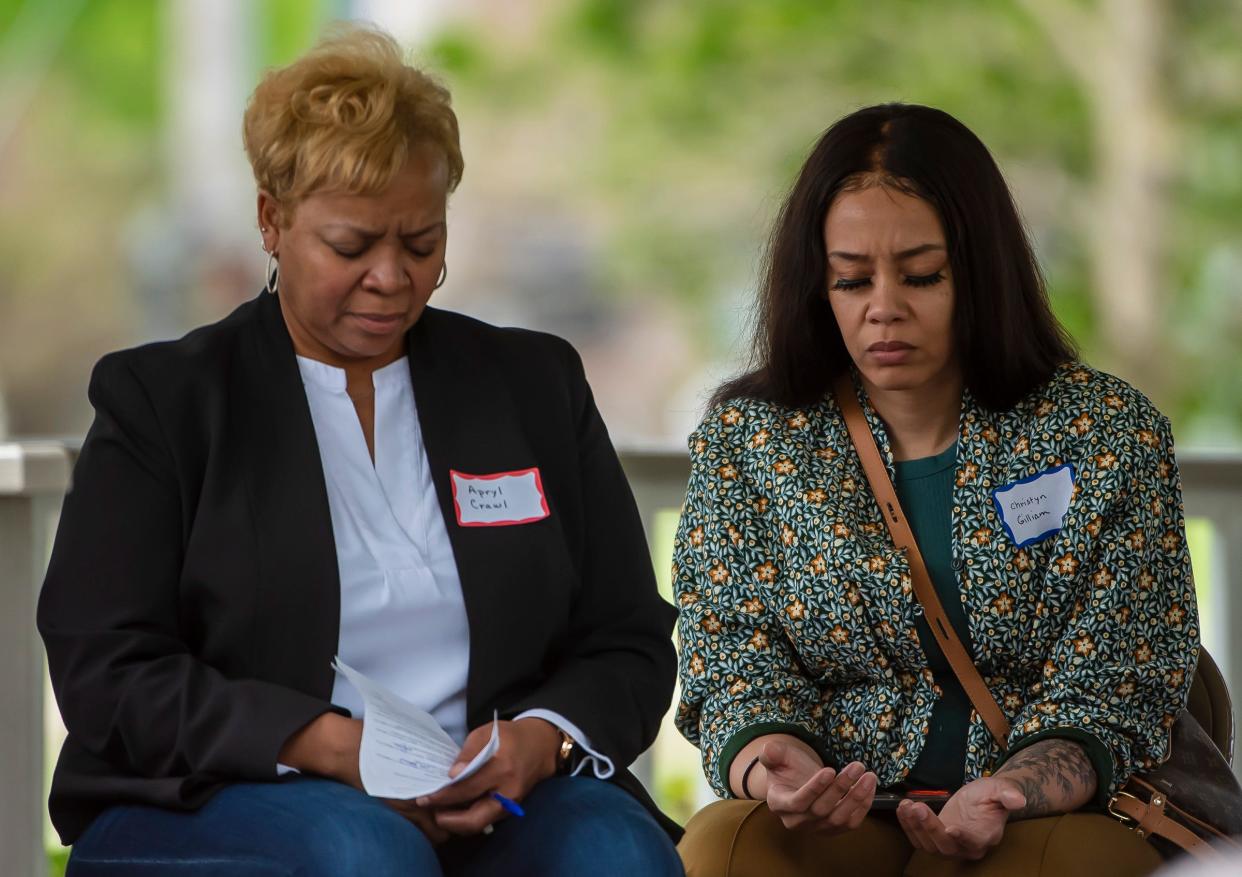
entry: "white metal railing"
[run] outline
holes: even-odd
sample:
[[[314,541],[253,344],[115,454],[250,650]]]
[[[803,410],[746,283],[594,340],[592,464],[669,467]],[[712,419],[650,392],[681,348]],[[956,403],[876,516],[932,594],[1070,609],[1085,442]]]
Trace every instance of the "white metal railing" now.
[[[64,444],[52,442],[34,442],[19,444],[0,444],[0,698],[0,846],[12,874],[43,875],[47,867],[43,833],[44,787],[44,664],[42,647],[35,628],[35,605],[61,500],[68,484],[73,454]]]
[[[1242,598],[1232,599],[1232,590],[1242,584],[1242,453],[1187,453],[1179,457],[1186,514],[1191,532],[1191,544],[1201,600],[1200,611],[1204,624],[1203,641],[1221,668],[1232,688],[1242,684],[1242,644],[1232,647],[1229,632],[1242,630]],[[688,460],[683,452],[647,450],[625,452],[621,456],[650,538],[654,534],[656,517],[663,510],[675,510],[680,507],[688,475]],[[656,558],[658,565],[666,558]]]
[[[72,443],[47,441],[0,444],[0,692],[4,696],[0,717],[0,845],[16,874],[44,874],[43,830],[45,741],[43,655],[34,622],[36,596],[46,563],[61,499],[68,486],[76,449]],[[1231,647],[1229,631],[1242,630],[1242,598],[1234,599],[1232,580],[1242,581],[1242,454],[1186,453],[1180,460],[1186,510],[1192,526],[1192,551],[1199,582],[1204,640],[1234,690],[1242,683],[1242,646]],[[667,524],[682,502],[689,465],[683,450],[635,449],[620,454],[661,572],[669,567]],[[645,782],[653,782],[653,763],[649,756],[637,766]]]

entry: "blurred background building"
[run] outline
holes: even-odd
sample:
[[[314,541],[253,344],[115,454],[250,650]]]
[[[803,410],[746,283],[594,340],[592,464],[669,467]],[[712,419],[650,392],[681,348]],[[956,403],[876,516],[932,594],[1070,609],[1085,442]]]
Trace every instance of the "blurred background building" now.
[[[1134,382],[1171,416],[1180,448],[1237,450],[1242,441],[1242,0],[376,0],[0,0],[0,440],[41,436],[77,440],[91,421],[84,390],[91,365],[107,350],[181,334],[258,293],[265,259],[256,226],[253,183],[240,141],[242,109],[264,68],[294,59],[335,19],[363,19],[386,27],[450,85],[461,123],[467,171],[450,208],[449,276],[435,303],[495,322],[546,329],[569,338],[579,349],[614,439],[623,448],[679,450],[715,383],[744,365],[758,259],[779,201],[818,134],[837,117],[866,104],[897,99],[939,106],[963,120],[992,148],[1015,191],[1047,275],[1054,306],[1093,364]],[[664,802],[684,818],[701,794],[693,753],[668,733],[654,781]],[[1200,581],[1216,552],[1212,525],[1191,524]],[[667,512],[652,541],[661,574],[669,556]]]

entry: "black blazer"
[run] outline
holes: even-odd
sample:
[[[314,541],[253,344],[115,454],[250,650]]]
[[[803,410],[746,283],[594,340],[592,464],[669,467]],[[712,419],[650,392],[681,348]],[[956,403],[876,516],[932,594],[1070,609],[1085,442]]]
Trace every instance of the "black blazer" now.
[[[217,323],[175,340],[106,355],[95,368],[88,393],[96,412],[67,495],[37,613],[53,684],[68,734],[54,774],[49,809],[64,842],[73,842],[104,807],[129,802],[194,810],[228,781],[276,779],[277,753],[290,734],[329,709],[339,628],[339,576],[326,490],[309,408],[277,296],[262,294]],[[676,667],[670,634],[675,612],[657,593],[640,517],[572,346],[548,334],[496,327],[429,307],[408,335],[408,354],[422,433],[460,576],[470,629],[467,720],[470,728],[535,706],[555,710],[573,721],[620,769],[651,744],[671,697]],[[454,512],[449,470],[485,474],[539,467],[551,515],[532,524],[462,528]],[[674,835],[678,827],[660,814],[633,776],[619,769],[615,781],[639,797]]]

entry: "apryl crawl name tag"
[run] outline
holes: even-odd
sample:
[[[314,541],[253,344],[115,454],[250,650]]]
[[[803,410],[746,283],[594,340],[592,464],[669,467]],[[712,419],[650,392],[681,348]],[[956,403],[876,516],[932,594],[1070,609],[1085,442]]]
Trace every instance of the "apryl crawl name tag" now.
[[[458,525],[469,527],[480,526],[505,526],[529,523],[548,517],[549,511],[542,485],[538,467],[494,474],[472,475],[450,470],[454,503]]]
[[[994,490],[992,496],[1008,536],[1018,548],[1048,538],[1060,529],[1071,500],[1076,475],[1072,464],[1064,464]]]

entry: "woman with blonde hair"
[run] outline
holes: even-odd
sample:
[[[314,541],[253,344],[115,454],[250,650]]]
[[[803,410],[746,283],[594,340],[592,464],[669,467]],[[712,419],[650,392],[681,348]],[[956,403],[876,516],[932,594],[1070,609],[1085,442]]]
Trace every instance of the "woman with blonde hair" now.
[[[1174,719],[1184,707],[1195,668],[1199,633],[1169,421],[1133,386],[1082,364],[1054,315],[1009,189],[986,147],[959,121],[931,107],[892,104],[864,108],[836,122],[818,141],[796,181],[773,232],[753,370],[722,387],[690,443],[693,467],[675,551],[682,689],[677,725],[701,750],[708,778],[722,799],[692,818],[681,846],[689,874],[779,877],[818,874],[1136,875],[1159,865],[1154,847],[1101,812],[1128,778],[1166,758]]]
[[[109,354],[96,366],[88,393],[97,413],[75,469],[38,611],[53,683],[68,732],[53,781],[49,811],[64,842],[74,844],[68,874],[516,875],[679,874],[674,825],[660,814],[626,767],[653,739],[673,689],[672,610],[658,595],[638,514],[574,349],[550,335],[489,325],[427,305],[446,273],[447,201],[464,171],[456,119],[444,88],[404,62],[397,44],[378,31],[346,29],[260,82],[245,113],[244,142],[257,180],[259,233],[270,258],[265,290],[221,321],[176,340]],[[499,714],[499,750],[477,773],[436,793],[411,800],[382,800],[365,794],[358,767],[365,701],[333,656],[432,715],[460,748],[453,775],[486,745]]]

